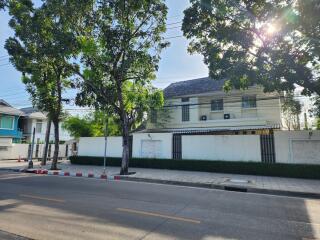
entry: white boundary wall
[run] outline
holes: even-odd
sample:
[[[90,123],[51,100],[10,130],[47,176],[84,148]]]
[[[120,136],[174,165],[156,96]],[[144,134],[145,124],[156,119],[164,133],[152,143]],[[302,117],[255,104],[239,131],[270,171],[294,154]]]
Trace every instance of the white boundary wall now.
[[[172,157],[172,133],[137,133],[133,134],[133,150],[132,152],[133,158],[138,158],[143,157],[148,158],[152,158],[171,159]]]
[[[103,137],[81,137],[79,141],[78,154],[80,156],[104,156],[105,138]],[[108,137],[107,140],[107,156],[110,157],[121,157],[122,155],[122,137]]]
[[[261,158],[260,135],[182,135],[182,159],[207,160],[236,161],[250,161],[261,162]],[[282,163],[320,164],[320,131],[278,131],[274,132],[275,144],[276,163]],[[172,133],[133,133],[133,143],[132,154],[134,158],[142,158],[140,157],[172,159]],[[98,138],[80,138],[78,156],[103,156],[104,152],[104,137]],[[122,137],[108,137],[107,156],[112,157],[122,157]]]
[[[5,149],[1,149],[0,152],[0,160],[9,159],[15,159],[24,158],[28,158],[28,152],[29,144],[13,144],[10,146],[6,146]],[[66,157],[66,145],[64,144],[60,144],[59,147],[59,157]],[[44,144],[39,144],[38,158],[40,158],[43,156],[43,152]],[[53,157],[54,151],[54,144],[49,144],[51,145],[51,149],[50,156],[47,157]],[[33,158],[37,157],[36,156],[36,146],[37,144],[34,145],[33,154]],[[70,148],[72,146],[69,146],[69,150]]]
[[[237,161],[250,161],[261,162],[260,141],[260,135],[182,135],[182,159],[207,160]]]
[[[311,131],[305,130],[303,131],[278,131],[274,132],[275,140],[276,162],[281,163],[290,163],[313,164],[320,164],[320,131]]]

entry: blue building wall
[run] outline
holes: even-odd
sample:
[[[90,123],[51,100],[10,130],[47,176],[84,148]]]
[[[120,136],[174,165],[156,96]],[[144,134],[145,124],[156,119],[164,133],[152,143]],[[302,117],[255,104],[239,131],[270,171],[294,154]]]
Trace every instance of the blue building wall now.
[[[19,141],[22,137],[22,133],[23,132],[19,131],[18,126],[18,122],[19,118],[18,116],[14,116],[15,118],[14,122],[14,126],[13,130],[4,129],[0,129],[0,137],[12,137],[13,139],[13,141]],[[3,113],[2,115],[4,115]]]

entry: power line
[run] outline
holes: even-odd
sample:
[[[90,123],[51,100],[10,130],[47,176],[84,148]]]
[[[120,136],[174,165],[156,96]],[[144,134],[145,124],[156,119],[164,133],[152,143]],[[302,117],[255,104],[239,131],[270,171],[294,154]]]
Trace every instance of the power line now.
[[[164,38],[165,39],[172,39],[184,37],[183,35],[178,35],[176,36],[172,36]]]
[[[7,63],[5,64],[1,64],[0,67],[3,66],[11,65],[11,63]]]
[[[166,24],[168,26],[175,25],[183,22],[181,21],[177,21],[179,22],[175,22]]]

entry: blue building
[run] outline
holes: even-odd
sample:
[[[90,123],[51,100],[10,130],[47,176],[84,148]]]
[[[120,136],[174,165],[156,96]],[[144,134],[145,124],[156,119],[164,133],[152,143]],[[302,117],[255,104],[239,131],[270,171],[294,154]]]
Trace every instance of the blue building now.
[[[25,114],[21,111],[13,107],[5,101],[1,99],[0,100],[0,146],[8,146],[14,143],[20,142],[22,137],[22,132],[19,125],[20,121],[20,117],[24,115]]]

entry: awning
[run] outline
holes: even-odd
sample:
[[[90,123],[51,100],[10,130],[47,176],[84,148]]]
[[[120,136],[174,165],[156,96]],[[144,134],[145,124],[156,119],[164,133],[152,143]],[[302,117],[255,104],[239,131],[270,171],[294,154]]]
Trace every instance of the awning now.
[[[273,125],[269,126],[245,126],[237,127],[217,128],[190,128],[170,129],[166,128],[160,129],[148,129],[138,132],[139,133],[165,133],[184,134],[195,134],[219,132],[238,131],[243,131],[247,130],[251,131],[256,130],[265,130],[276,129],[280,129],[280,125]]]

